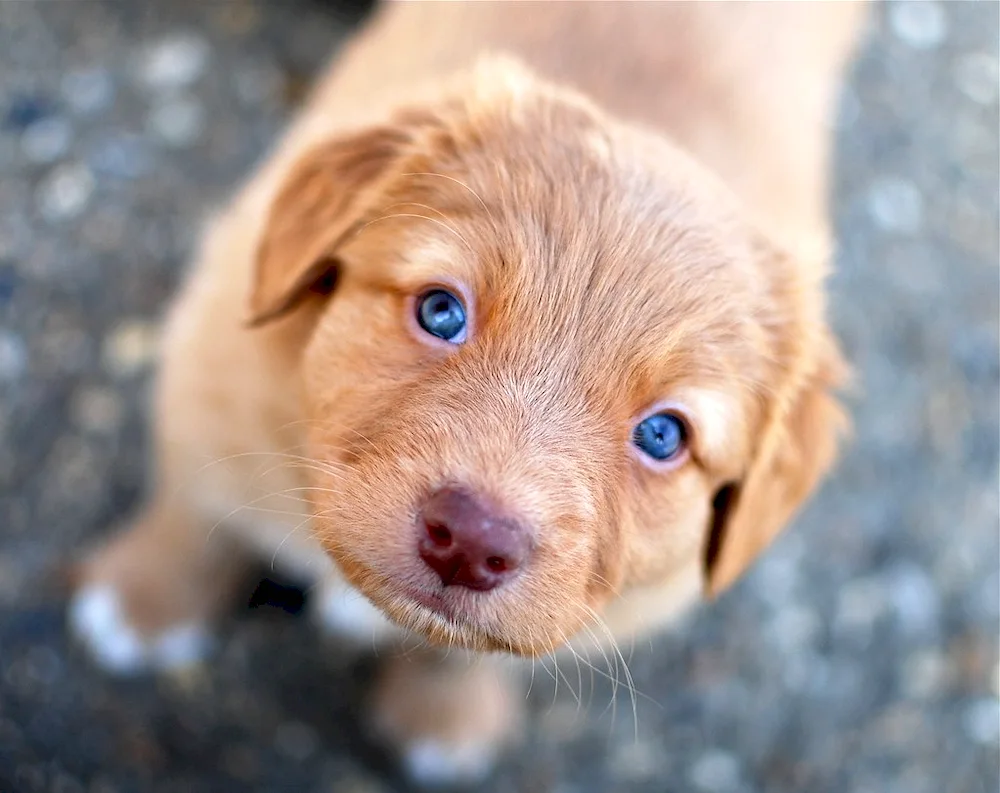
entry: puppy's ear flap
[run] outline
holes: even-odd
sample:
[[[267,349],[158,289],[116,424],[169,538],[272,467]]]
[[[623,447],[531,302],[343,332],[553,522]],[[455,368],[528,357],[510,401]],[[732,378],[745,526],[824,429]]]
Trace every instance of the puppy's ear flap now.
[[[775,395],[752,461],[744,478],[719,490],[713,503],[714,515],[705,555],[706,584],[709,597],[715,597],[733,584],[794,516],[831,467],[837,455],[838,441],[849,425],[834,394],[848,378],[848,369],[833,338],[824,326],[809,332],[798,322],[796,331],[786,330],[783,354],[789,362],[785,387]],[[806,315],[816,310],[813,321],[822,316],[821,305],[809,307],[798,289],[795,294],[783,297],[796,299]]]
[[[378,197],[379,189],[410,140],[406,127],[386,125],[348,134],[321,145],[306,153],[294,166],[273,200],[257,250],[249,304],[248,325],[259,326],[289,311],[314,285],[330,275],[335,248],[357,227]]]

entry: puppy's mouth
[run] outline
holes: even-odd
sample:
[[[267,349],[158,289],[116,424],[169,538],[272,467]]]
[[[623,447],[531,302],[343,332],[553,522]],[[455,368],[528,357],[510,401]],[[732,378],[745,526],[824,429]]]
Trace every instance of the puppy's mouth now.
[[[487,616],[485,605],[474,601],[487,596],[483,593],[461,591],[456,587],[433,587],[417,583],[401,582],[354,559],[339,559],[341,568],[351,584],[373,601],[390,619],[405,629],[421,636],[433,645],[448,647],[456,646],[479,652],[500,652],[527,657],[534,657],[545,653],[529,644],[524,644],[493,623],[499,620],[498,607],[488,608],[494,613]]]
[[[431,644],[443,647],[457,646],[468,650],[487,653],[499,653],[527,658],[537,658],[551,654],[575,632],[558,631],[554,637],[540,625],[536,631],[509,630],[504,628],[503,616],[495,613],[496,609],[481,609],[463,602],[466,597],[483,597],[478,593],[456,594],[447,590],[435,591],[418,587],[406,588],[392,587],[385,596],[374,595],[373,599],[390,618],[405,628],[422,636]]]
[[[403,598],[407,599],[447,620],[458,623],[463,623],[456,613],[456,609],[451,605],[442,592],[431,592],[416,588],[405,589],[402,594]]]
[[[478,612],[477,605],[463,602],[466,598],[482,597],[477,593],[458,593],[443,589],[431,589],[419,586],[395,586],[390,588],[383,608],[394,620],[424,636],[432,643],[449,646],[457,644],[471,650],[486,651],[502,651],[526,654],[513,646],[510,640],[500,638],[501,631],[493,628]]]

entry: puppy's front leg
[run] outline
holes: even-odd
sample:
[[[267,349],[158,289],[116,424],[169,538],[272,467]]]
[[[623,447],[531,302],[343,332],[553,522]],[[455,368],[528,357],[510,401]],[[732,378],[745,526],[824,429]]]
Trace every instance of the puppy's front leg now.
[[[246,557],[223,531],[210,533],[210,528],[177,503],[152,501],[131,526],[87,558],[80,567],[80,582],[70,608],[70,626],[98,664],[110,671],[121,673],[180,667],[200,659],[210,647],[210,624],[227,605],[245,570]]]
[[[419,784],[431,786],[478,782],[489,773],[501,752],[519,735],[524,713],[524,695],[514,667],[509,661],[488,657],[471,658],[461,651],[453,651],[446,657],[441,653],[424,650],[384,660],[374,691],[371,718],[378,735],[398,751],[408,776]]]

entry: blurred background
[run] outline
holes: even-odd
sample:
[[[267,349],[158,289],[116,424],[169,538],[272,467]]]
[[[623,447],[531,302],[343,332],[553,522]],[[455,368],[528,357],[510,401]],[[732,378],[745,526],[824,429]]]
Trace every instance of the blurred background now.
[[[837,128],[836,222],[840,238],[833,318],[864,387],[853,401],[857,433],[835,477],[754,571],[719,603],[703,608],[679,630],[631,652],[639,730],[633,732],[631,697],[598,677],[583,684],[583,707],[541,667],[536,671],[528,743],[488,787],[490,791],[760,793],[991,793],[997,790],[1000,756],[1000,554],[998,441],[1000,437],[998,71],[998,3],[930,1],[879,5],[842,102]],[[8,2],[0,2],[0,793],[150,791],[307,791],[377,793],[402,789],[391,768],[356,735],[354,716],[368,670],[326,653],[306,623],[291,616],[296,598],[272,587],[224,626],[221,653],[209,667],[177,678],[112,681],[93,671],[66,639],[62,593],[51,570],[107,531],[134,504],[144,486],[146,394],[162,312],[208,211],[224,199],[277,135],[314,74],[365,9],[333,0]]]

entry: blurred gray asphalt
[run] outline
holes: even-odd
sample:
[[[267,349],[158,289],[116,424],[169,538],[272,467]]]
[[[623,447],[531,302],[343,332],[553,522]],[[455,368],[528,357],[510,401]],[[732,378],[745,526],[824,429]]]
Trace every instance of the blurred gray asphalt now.
[[[639,730],[636,740],[627,693],[610,710],[611,684],[584,680],[585,715],[569,692],[538,670],[528,748],[503,769],[489,791],[760,793],[991,793],[998,790],[1000,563],[998,437],[1000,426],[998,135],[998,3],[923,2],[880,6],[841,109],[836,211],[841,247],[833,300],[835,321],[865,388],[855,401],[856,437],[833,481],[739,588],[674,634],[633,650]],[[333,0],[6,2],[0,2],[0,793],[148,791],[390,791],[400,783],[355,735],[352,718],[367,669],[348,667],[321,649],[306,625],[270,608],[233,616],[214,665],[179,680],[109,681],[89,668],[63,634],[61,595],[45,575],[52,565],[101,535],[140,495],[146,439],[142,416],[158,320],[208,208],[224,198],[282,127],[309,76],[346,32]]]

